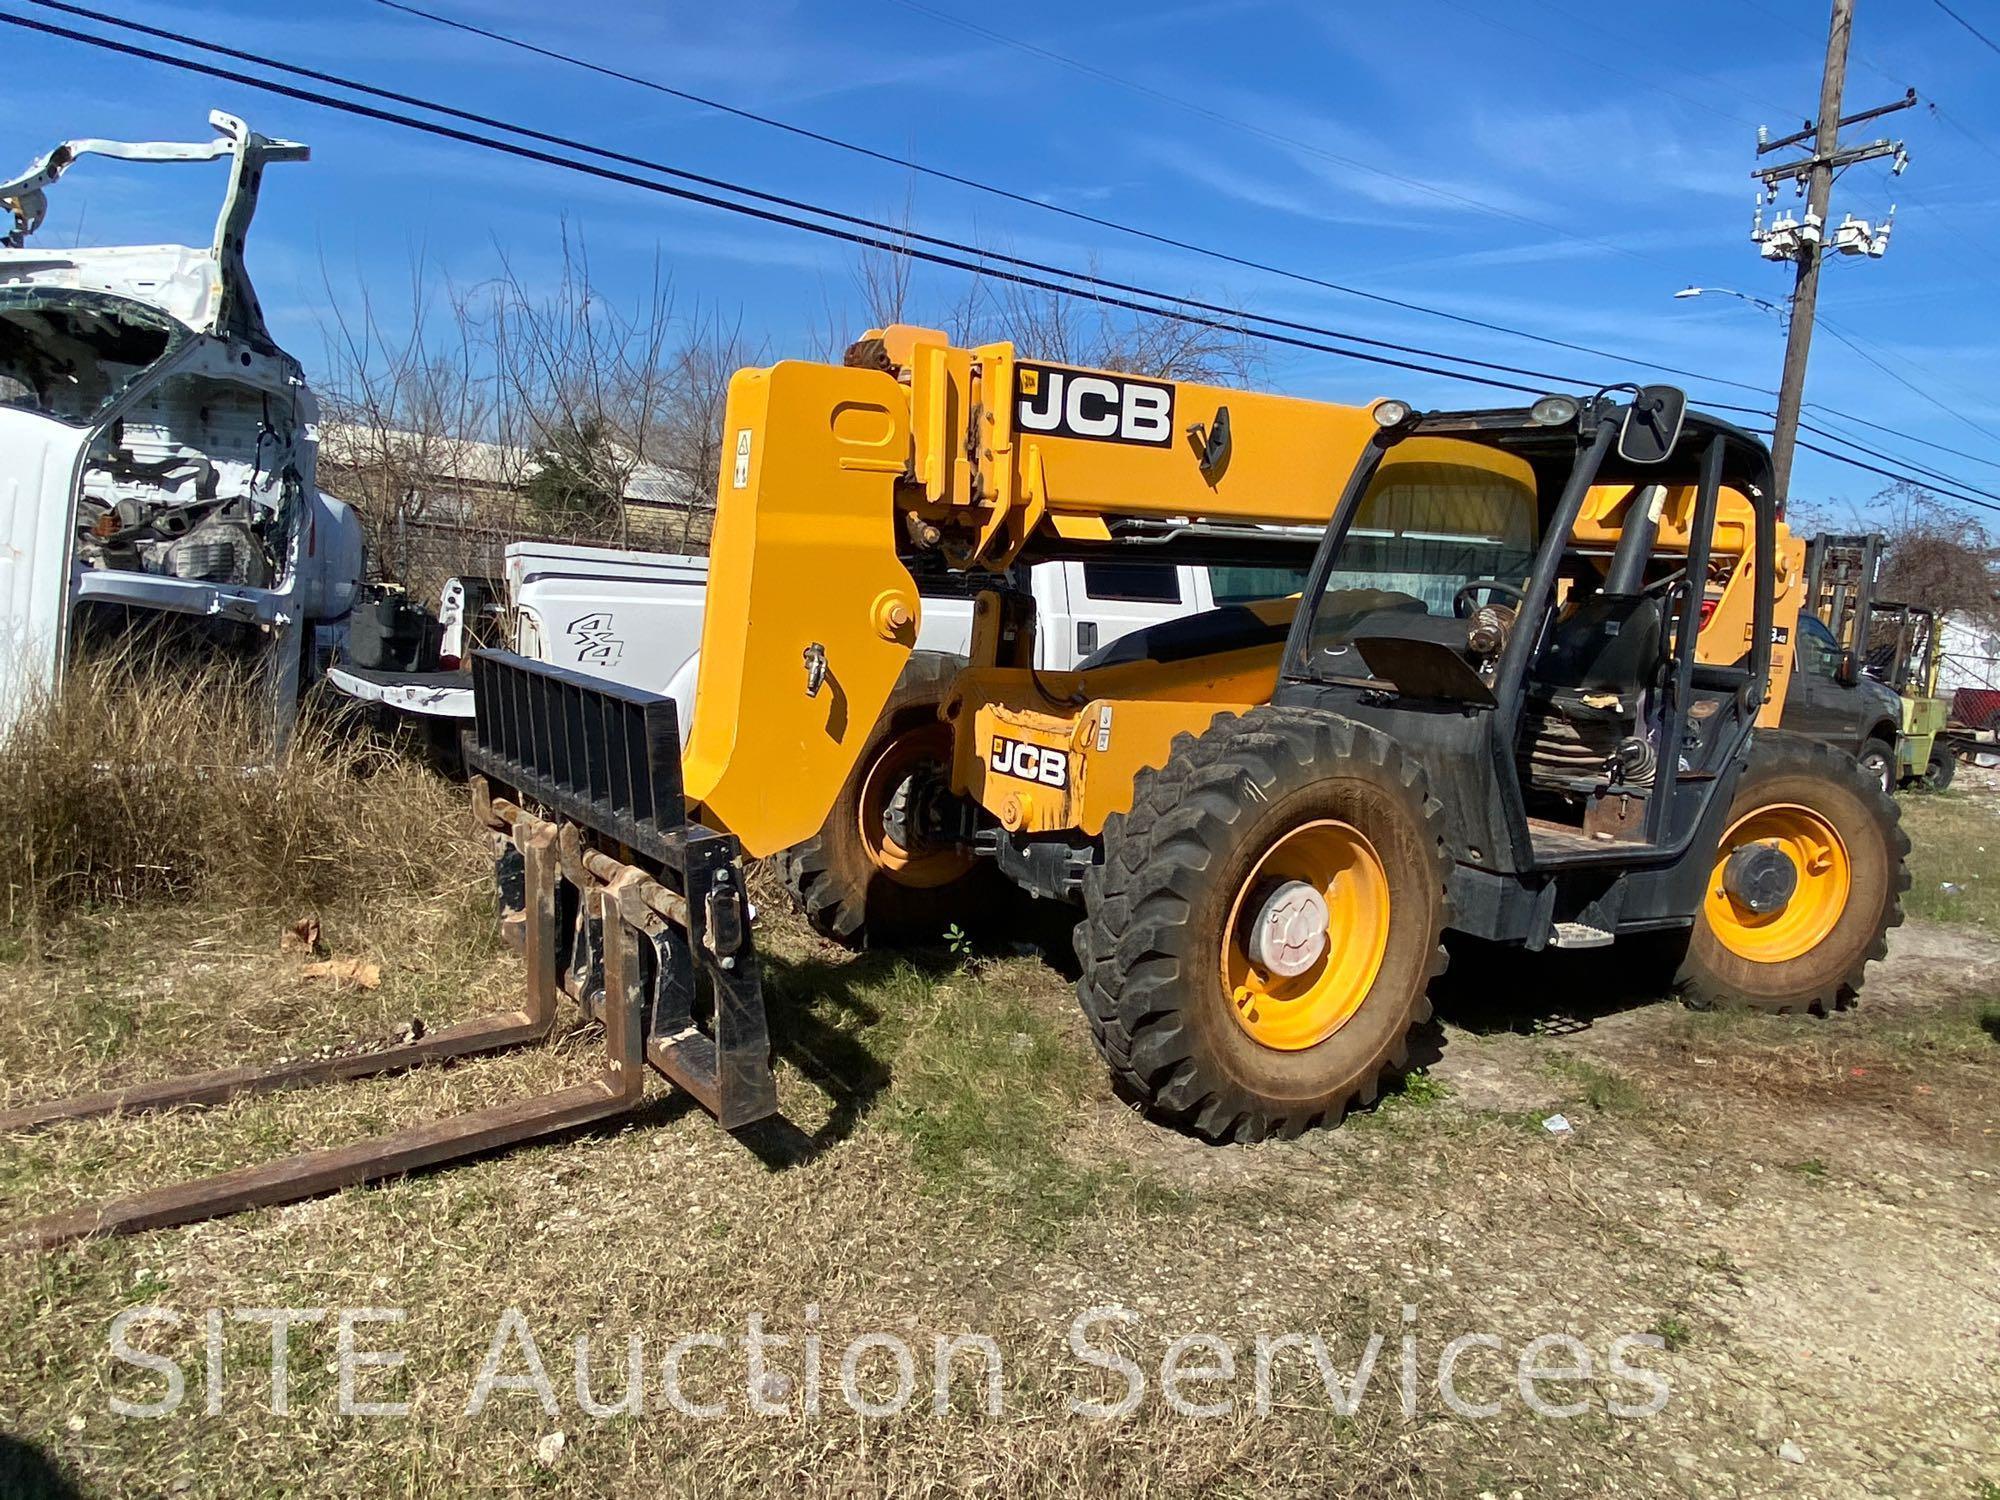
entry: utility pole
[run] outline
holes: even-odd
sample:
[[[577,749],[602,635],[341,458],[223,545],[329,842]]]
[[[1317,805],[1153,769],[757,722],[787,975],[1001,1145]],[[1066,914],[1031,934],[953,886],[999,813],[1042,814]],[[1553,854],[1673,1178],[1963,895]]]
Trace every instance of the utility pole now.
[[[1797,262],[1787,344],[1777,408],[1772,454],[1779,500],[1787,499],[1814,323],[1821,258],[1829,251],[1879,258],[1886,250],[1895,209],[1878,229],[1848,215],[1828,245],[1825,232],[1835,174],[1850,164],[1893,155],[1893,172],[1900,174],[1908,160],[1902,143],[1883,139],[1845,150],[1839,146],[1839,129],[1906,108],[1917,102],[1914,89],[1899,101],[1844,118],[1840,115],[1855,0],[1834,0],[1816,121],[1775,142],[1760,127],[1758,156],[1812,140],[1811,155],[1752,171],[1761,184],[1752,236],[1767,259],[1791,259]],[[1777,198],[1778,184],[1789,180],[1806,197],[1805,219],[1794,221],[1788,211],[1775,217],[1768,231],[1763,224],[1763,208]]]

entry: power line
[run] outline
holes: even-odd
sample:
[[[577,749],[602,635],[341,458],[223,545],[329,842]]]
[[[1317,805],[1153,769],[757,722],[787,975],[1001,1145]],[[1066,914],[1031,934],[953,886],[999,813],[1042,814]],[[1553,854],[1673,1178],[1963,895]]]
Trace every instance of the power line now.
[[[1902,469],[1886,470],[1844,453],[1799,440],[1798,445],[1834,462],[1913,485],[1935,495],[1976,507],[2000,511],[2000,506],[1975,497],[1988,496],[2000,502],[2000,493],[1986,490],[1901,456],[1870,447],[1842,434],[1837,434],[1814,423],[1801,421],[1801,429],[1887,463],[1905,465]],[[1768,441],[1772,435],[1771,427],[1744,429]],[[1767,422],[1772,420],[1772,413],[1762,413]]]
[[[653,90],[669,96],[725,112],[753,122],[795,134],[816,142],[865,156],[869,158],[897,166],[962,186],[997,196],[1054,214],[1117,232],[1166,246],[1175,250],[1184,250],[1236,266],[1292,280],[1334,292],[1341,292],[1347,296],[1354,296],[1410,312],[1419,312],[1435,318],[1441,318],[1476,328],[1516,338],[1525,338],[1537,344],[1545,344],[1551,348],[1563,348],[1577,354],[1589,354],[1594,358],[1602,358],[1623,364],[1637,364],[1649,370],[1659,370],[1665,374],[1675,374],[1691,380],[1699,380],[1750,392],[1762,397],[1772,393],[1767,386],[1757,386],[1749,382],[1698,370],[1687,370],[1681,366],[1674,366],[1628,354],[1620,354],[1585,344],[1576,344],[1527,330],[1493,322],[1456,313],[1414,302],[1358,288],[1295,270],[1242,256],[1186,240],[1182,240],[1150,230],[1087,212],[1048,202],[1005,188],[953,172],[944,168],[938,168],[896,156],[834,136],[774,118],[718,100],[662,84],[656,80],[614,68],[607,68],[602,64],[564,52],[525,40],[485,26],[479,26],[437,14],[401,0],[376,0],[376,4],[414,16],[418,16],[436,24],[478,36],[540,56],[597,74]],[[1048,50],[1030,42],[1018,42],[970,22],[964,22],[964,26],[997,42],[1018,46],[1037,56],[1044,56],[1068,66],[1075,66],[1093,74],[1102,74],[1102,70],[1097,70],[1091,66]],[[1968,419],[1956,412],[1922,389],[1879,362],[1855,346],[1851,339],[1828,324],[1828,332],[1834,332],[1834,336],[1856,348],[1856,352],[1886,372],[1890,377],[1901,382],[1916,394],[1938,406],[1945,412],[1969,424],[1984,436],[1991,436]],[[1515,374],[1526,374],[1547,380],[1567,380],[1573,384],[1583,384],[1574,380],[1574,376],[1559,376],[1538,370],[1523,370],[1517,366],[1503,366],[1481,362],[1430,350],[1429,354],[1437,358],[1447,358],[1461,364],[1473,364],[1482,368],[1494,368]],[[69,4],[62,4],[62,0],[30,0],[30,4],[39,4],[55,10],[67,10],[72,14],[83,14],[99,20],[105,20],[95,12],[90,12]],[[1360,336],[1316,328],[1310,324],[1291,324],[1282,320],[1269,320],[1278,326],[1287,326],[1303,332],[1316,332],[1340,338],[1360,338]],[[945,16],[911,0],[898,0],[898,4],[907,4],[911,8],[953,24],[960,24],[960,20],[951,16]],[[158,36],[165,36],[170,40],[179,40],[167,32],[157,32],[152,28],[143,28],[134,22],[117,22],[113,19],[111,24],[125,24]],[[236,54],[236,56],[247,56],[252,60],[259,60],[268,66],[279,66],[283,69],[286,64],[275,64],[266,58],[254,58],[254,54]],[[1719,402],[1705,402],[1710,406],[1717,406],[1723,410],[1751,410],[1738,406],[1725,406]],[[1512,30],[1526,37],[1526,32],[1492,21],[1503,30]],[[1215,313],[1218,308],[1213,304],[1193,304]],[[1131,84],[1144,92],[1158,92],[1158,90],[1148,90],[1141,84]],[[333,82],[323,74],[309,74],[321,78],[323,82]],[[1235,312],[1240,316],[1249,316],[1234,310],[1225,309],[1221,312]],[[345,84],[351,88],[367,88],[356,84]],[[1174,100],[1174,96],[1165,96],[1161,96],[1178,103],[1185,100]],[[1441,0],[1446,4],[1456,4],[1456,0]],[[1113,82],[1127,82],[1105,75]],[[396,96],[400,102],[411,102],[400,96]],[[501,123],[499,128],[512,128]],[[1120,290],[1136,290],[1136,288],[1120,288]],[[498,124],[498,122],[488,122],[481,120],[487,124]],[[1301,146],[1303,142],[1289,142]],[[1830,412],[1835,408],[1821,408]],[[1666,92],[1666,90],[1656,90],[1656,92]],[[1936,110],[1936,106],[1932,105],[1932,110]],[[1882,72],[1879,67],[1875,72]]]
[[[1808,223],[1827,221],[1832,179],[1851,166],[1894,153],[1900,170],[1902,147],[1883,141],[1844,150],[1838,149],[1838,126],[1908,107],[1918,101],[1917,89],[1906,84],[1904,99],[1842,122],[1840,100],[1850,49],[1852,0],[1834,0],[1818,120],[1782,141],[1759,145],[1758,154],[1817,135],[1812,156],[1755,172],[1765,185],[1765,199],[1775,196],[1777,183],[1785,177],[1811,181]],[[1815,320],[1818,274],[1826,260],[1825,247],[1816,238],[1797,241],[1783,253],[1798,262],[1797,287],[1792,302],[1792,321],[1779,403],[1781,417],[1774,455],[1782,486],[1789,472],[1789,453],[1803,403],[1806,353]],[[1984,437],[2000,441],[1998,436],[1863,348],[1866,341],[1846,333],[1826,319],[1819,319],[1833,335],[1868,363],[1940,411]],[[1769,237],[1755,232],[1768,254],[1783,235],[1796,235],[1795,225],[1774,226]],[[1895,76],[1865,57],[1854,57],[1860,65],[1896,82]],[[1904,360],[1914,368],[1923,369],[1916,361]],[[1941,114],[1931,100],[1933,115]]]
[[[1934,118],[1965,137],[1970,142],[1988,154],[2000,157],[2000,150],[1947,112],[1940,102],[1923,90],[1925,110]],[[1884,67],[1869,57],[1856,51],[1852,55],[1861,65],[1885,80],[1899,87],[1915,90],[1906,76]]]
[[[2000,470],[2000,461],[1916,436],[1901,429],[1887,426],[1869,419],[1853,415],[1819,402],[1806,402],[1806,406],[1844,420],[1942,452]]]
[[[1982,32],[1941,0],[1932,0],[1938,9],[1942,11],[1996,54],[2000,54],[2000,45]]]
[[[782,129],[828,144],[1070,218],[1232,264],[1384,304],[1539,343],[1763,395],[1773,394],[1770,389],[1730,378],[1573,343],[1372,292],[1201,245],[1034,198],[943,169],[934,168],[738,108],[489,29],[445,17],[399,0],[377,0],[378,4],[549,58]],[[916,0],[895,0],[907,8],[1002,44],[1182,107],[1188,108],[1301,149],[1316,150],[1307,144],[1216,113],[1206,107],[1122,77],[1034,43],[1007,36],[979,24],[940,12]],[[1857,353],[1911,391],[1986,437],[1992,434],[1858,347],[1854,340],[1822,319],[1833,333]],[[1482,15],[1487,23],[1525,37],[1530,34]],[[1568,378],[1513,367],[1510,371],[1550,379]],[[56,0],[30,0],[34,3],[73,11],[77,10]],[[1480,363],[1427,350],[1433,356],[1470,364]],[[1329,331],[1273,320],[1280,325],[1324,333]],[[1330,158],[1348,165],[1366,166],[1335,155]],[[1440,0],[1444,4],[1463,10],[1456,0]],[[1667,90],[1653,89],[1674,98],[1685,98]],[[1864,63],[1879,73],[1890,76],[1872,63]],[[1934,101],[1927,101],[1934,113],[1940,113]],[[1414,179],[1395,177],[1399,181],[1415,183]],[[1212,305],[1194,304],[1215,312]]]
[[[1885,191],[1892,191],[1898,201],[1916,210],[1943,232],[1947,247],[1953,251],[1952,258],[1972,279],[1993,284],[2000,284],[1989,267],[1973,260],[1974,245],[1972,237],[1950,219],[1935,205],[1911,191],[1905,183],[1885,184]],[[1940,290],[1939,295],[1952,295]]]
[[[1387,306],[1568,351],[1761,394],[1770,394],[1769,389],[1725,377],[1584,345],[1369,290],[1056,203],[943,168],[924,163],[682,89],[490,28],[451,18],[400,0],[375,0],[383,7],[602,76],[643,88],[902,169],[1065,218],[1246,269]],[[30,0],[37,5],[102,20],[93,13],[57,0]],[[123,23],[168,40],[181,40],[174,34]]]
[[[1946,498],[1984,510],[2000,512],[2000,506],[1960,494],[1950,493],[1922,483],[1912,475],[1882,468],[1800,439],[1797,446],[1854,468],[1876,474],[1894,481],[1915,483],[1920,488],[1932,489]]]
[[[386,89],[235,48],[109,16],[58,0],[29,0],[38,5],[376,97],[632,166],[865,229],[893,233],[899,241],[910,240],[1080,282],[1095,288],[1169,300],[1201,312],[1254,321],[1309,334],[1562,384],[1590,385],[1580,377],[1476,359],[1238,309],[1052,265],[915,231],[685,170],[667,164]]]
[[[1811,422],[1802,420],[1801,427],[1823,438],[1885,462],[1898,464],[1918,475],[1936,483],[1950,486],[1958,490],[2000,503],[2000,494],[1955,477],[1910,458],[1871,447],[1847,436],[1830,431]]]
[[[937,21],[1151,99],[1179,108],[1216,123],[1348,168],[1373,175],[1491,215],[1527,225],[1570,241],[1588,244],[1632,259],[1657,260],[1625,246],[1574,232],[1559,226],[1432,183],[1331,151],[1181,96],[1137,81],[1047,47],[996,31],[979,23],[934,8],[917,0],[894,0],[899,5]]]
[[[1649,91],[1738,124],[1756,127],[1759,121],[1723,108],[1698,96],[1683,94],[1649,81],[1639,74],[1606,61],[1597,53],[1563,45],[1527,28],[1511,24],[1459,0],[1433,0],[1482,25],[1525,40],[1543,54],[1552,53],[1571,58],[1610,76],[1624,79]]]
[[[1913,85],[1906,76],[1886,68],[1858,49],[1850,48],[1850,57],[1862,66],[1896,87],[1907,89],[1915,89]]]
[[[1542,7],[1562,19],[1572,34],[1583,36],[1595,35],[1603,20],[1601,12],[1585,10],[1553,0],[1540,0]],[[1715,88],[1731,90],[1745,104],[1760,105],[1778,119],[1789,118],[1792,106],[1777,104],[1767,98],[1756,98],[1747,93],[1740,84],[1714,83]],[[1647,88],[1690,103],[1697,102],[1689,96],[1677,94],[1646,81],[1637,74],[1625,74]],[[1571,55],[1580,57],[1607,71],[1619,72],[1586,53],[1574,50]],[[1755,127],[1763,122],[1741,115],[1726,115],[1738,122]],[[1791,27],[1792,21],[1764,7],[1752,6]],[[1723,111],[1703,105],[1719,115],[1725,115]]]
[[[1282,345],[1435,375],[1442,378],[1532,394],[1544,389],[1303,339],[1249,323],[1269,321],[1248,313],[1228,322],[1160,306],[1183,301],[1168,294],[1132,287],[1144,301],[1083,291],[1044,276],[994,268],[991,253],[923,236],[973,259],[913,247],[907,237],[879,224],[800,204],[802,210],[871,227],[875,234],[816,223],[784,213],[661,182],[330,95],[0,11],[0,22],[124,55],[497,152],[907,258],[1069,296],[1082,296],[1141,315],[1164,317]],[[1118,285],[1079,273],[1007,256],[998,258],[1094,286]],[[1829,458],[1890,477],[1915,481],[1914,476],[1874,468],[1833,451],[1813,448]],[[1704,402],[1705,407],[1769,418],[1769,412],[1725,402]],[[769,202],[775,197],[714,179],[701,179]],[[1460,357],[1398,344],[1407,353],[1453,360]],[[571,150],[596,151],[583,143],[542,137]],[[499,128],[533,136],[539,133],[497,122]],[[1588,387],[1590,382],[1549,375],[1565,383]],[[416,105],[446,113],[448,109],[416,99]],[[186,38],[190,46],[212,46]],[[1355,337],[1330,331],[1331,338]],[[1954,493],[1951,498],[1979,503]]]
[[[1929,112],[1980,149],[1989,155],[2000,158],[2000,148],[1959,121],[1956,116],[1949,114],[1933,100],[1928,105]]]
[[[0,11],[0,22],[408,129],[603,179],[894,255],[1215,330],[1465,382],[1532,394],[1546,389],[1303,339],[1249,323],[1299,327],[1329,337],[1589,388],[1591,381],[1495,364],[1233,310],[905,230],[746,187],[631,158],[584,143],[495,121],[493,127],[595,155],[601,155],[833,220],[865,227],[868,232],[815,223],[789,214],[642,177],[349,100]],[[463,119],[469,113],[405,96],[390,96]],[[1234,322],[1163,306],[1161,302],[1225,314]],[[177,39],[227,55],[235,50],[189,38]],[[1105,294],[1107,290],[1128,291],[1154,301],[1142,302]],[[916,248],[912,240],[947,247],[954,255]],[[1030,268],[1045,275],[1002,269],[993,262]],[[290,69],[299,74],[344,83],[303,69]],[[380,98],[390,92],[353,85]]]
[[[1979,508],[2000,511],[2000,506],[1974,496],[1993,494],[1920,465],[1912,465],[1917,471],[1883,469],[1848,454],[1822,447],[1800,439],[1797,445],[1831,461],[1918,487],[1936,496]],[[1802,422],[1801,427],[1829,441],[1840,443],[1888,463],[1909,464],[1913,461],[1859,444],[1854,439],[1832,433],[1811,423]],[[1769,427],[1744,429],[1768,441],[1773,433]],[[1964,493],[1962,489],[1973,489],[1973,494]]]
[[[1939,226],[1971,249],[1970,237],[1955,229],[1938,209],[1919,196],[1905,180],[1885,174],[1881,185],[1890,193],[1892,202],[1906,202],[1939,222]],[[1927,113],[1936,121],[1949,127],[1988,155],[2000,160],[2000,148],[1975,133],[1947,111],[1934,96],[1924,93],[1922,102]],[[1915,92],[1914,87],[1903,74],[1891,70],[1855,49],[1850,55],[1860,65],[1895,86]],[[1991,272],[1973,262],[1969,254],[1959,262],[1978,280],[1992,281]]]
[[[1865,341],[1844,332],[1822,316],[1819,320],[1820,324],[1859,356],[1926,401],[1981,435],[2000,442],[2000,437],[1914,383],[1869,352],[1863,345]]]
[[[487,116],[384,89],[322,71],[305,68],[256,53],[166,31],[57,0],[29,0],[34,4],[179,44],[188,45],[329,84],[534,139],[570,150],[579,150],[627,165],[638,166],[706,186],[731,191],[782,207],[795,209],[867,229],[880,230],[888,229],[877,221],[824,208],[799,200],[763,192],[661,163]],[[1388,340],[1380,340],[1324,326],[1258,314],[1205,301],[1038,262],[907,229],[893,230],[899,240],[910,239],[961,254],[970,254],[1035,271],[1064,277],[1101,289],[1171,301],[1207,313],[1236,320],[1246,319],[1295,332],[1440,360],[1477,369],[1576,386],[1589,386],[1592,382],[1578,376],[1477,359]],[[1769,389],[1733,379],[1649,361],[1633,356],[1572,344],[1424,307],[1324,282],[1318,284],[1426,312],[1502,332],[1507,332],[1625,364],[1635,364],[1692,379],[1744,389],[1758,395],[1770,395]],[[1706,399],[1703,404],[1718,411],[1754,412],[1758,409]],[[1924,398],[1942,406],[1937,400],[1896,373],[1882,368]],[[380,0],[383,4],[429,17],[430,13],[390,0]],[[471,28],[483,35],[506,42],[513,40],[500,33]],[[1500,388],[1526,390],[1530,388],[1506,382],[1484,382]],[[1126,229],[1112,220],[1096,221],[1094,216],[1082,215],[1108,227]],[[524,44],[535,51],[569,60],[566,56]],[[1442,373],[1452,378],[1457,372],[1438,372],[1426,366],[1416,366],[1427,373]],[[1231,324],[1229,329],[1250,335],[1254,331]],[[1827,406],[1821,408],[1849,420],[1848,415]],[[579,61],[576,65],[595,68],[594,64]],[[635,76],[614,72],[616,77],[629,78]],[[1200,253],[1220,253],[1202,251],[1200,247],[1188,246]],[[1155,238],[1146,231],[1129,231]],[[1377,361],[1394,366],[1397,360]],[[459,25],[446,19],[445,25]]]

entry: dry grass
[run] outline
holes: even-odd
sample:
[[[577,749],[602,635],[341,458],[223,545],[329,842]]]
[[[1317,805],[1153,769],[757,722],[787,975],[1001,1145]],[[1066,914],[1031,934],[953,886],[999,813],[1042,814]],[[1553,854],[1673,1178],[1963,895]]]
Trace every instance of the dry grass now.
[[[16,935],[39,936],[72,914],[111,905],[211,900],[237,907],[281,910],[333,900],[364,875],[378,888],[429,893],[453,867],[463,807],[432,778],[309,714],[288,748],[274,757],[256,694],[220,671],[176,677],[151,671],[149,663],[116,656],[93,660],[26,715],[0,747],[8,772],[0,781],[0,860],[7,872],[0,918]]]
[[[9,873],[0,912],[0,943],[14,964],[0,967],[0,1045],[8,1059],[0,1094],[16,1100],[179,1069],[247,1062],[395,1031],[417,1015],[431,1026],[478,1008],[504,970],[492,936],[489,863],[471,832],[463,791],[310,712],[283,753],[273,756],[254,693],[221,673],[149,674],[143,661],[99,658],[15,727],[3,748],[10,775],[0,782],[0,862]],[[303,974],[308,954],[280,954],[280,937],[291,923],[316,918],[324,949],[376,963],[384,978],[379,990],[343,988]]]
[[[1991,1092],[1990,964],[1944,993],[1923,963],[1878,977],[1862,1010],[1831,1023],[1768,1025],[1640,1006],[1564,1032],[1447,1032],[1442,1066],[1338,1132],[1220,1151],[1148,1125],[1113,1098],[1063,979],[1035,959],[847,954],[817,942],[761,888],[769,911],[761,929],[787,1131],[722,1132],[668,1095],[626,1124],[308,1204],[0,1263],[0,1496],[42,1494],[6,1433],[95,1495],[607,1495],[616,1494],[1351,1496],[1830,1494],[1964,1495],[1999,1475],[1987,1341],[2000,1114]],[[310,737],[272,775],[330,797],[312,857],[191,775],[184,808],[217,820],[265,874],[254,905],[225,867],[196,859],[175,883],[101,884],[88,904],[54,903],[41,950],[0,960],[0,1073],[13,1100],[184,1066],[254,1059],[493,1007],[519,976],[492,939],[484,869],[458,791]],[[545,1048],[392,1079],[244,1101],[208,1114],[89,1124],[0,1144],[0,1196],[9,1218],[394,1127],[574,1082],[595,1065],[597,1040],[579,1025]],[[1427,1387],[1406,1417],[1397,1390],[1399,1339],[1409,1327],[1427,1364],[1458,1334],[1490,1330],[1514,1354],[1538,1333],[1571,1331],[1600,1354],[1617,1334],[1655,1332],[1675,1397],[1656,1420],[1611,1419],[1603,1380],[1581,1388],[1591,1412],[1568,1422],[1529,1417],[1490,1352],[1467,1361],[1466,1394],[1507,1403],[1490,1421],[1455,1417]],[[227,1320],[221,1412],[202,1412],[205,1308],[405,1308],[407,1324],[362,1335],[408,1353],[404,1370],[364,1373],[361,1399],[412,1399],[407,1418],[342,1417],[329,1322],[293,1333],[291,1413],[270,1410],[267,1330]],[[987,1332],[1004,1352],[1003,1412],[984,1416],[962,1375],[942,1416],[925,1400],[900,1418],[859,1418],[837,1394],[838,1354],[855,1334],[897,1333],[927,1361],[933,1336]],[[683,1334],[743,1335],[751,1313],[794,1341],[816,1332],[825,1347],[821,1414],[753,1414],[740,1346],[691,1357],[687,1395],[727,1409],[697,1420],[658,1403],[659,1357]],[[1316,1331],[1346,1374],[1373,1332],[1386,1340],[1371,1395],[1343,1418],[1296,1356],[1260,1415],[1247,1371],[1256,1334]],[[157,1394],[158,1381],[107,1356],[109,1320],[135,1303],[168,1306],[190,1320],[148,1342],[183,1362],[189,1403],[159,1420],[115,1417],[109,1399]],[[1145,1372],[1147,1399],[1129,1418],[1091,1421],[1067,1404],[1122,1388],[1067,1347],[1072,1318],[1111,1302],[1138,1314],[1118,1344]],[[1228,1416],[1191,1419],[1163,1404],[1158,1369],[1175,1335],[1219,1333],[1241,1362]],[[560,1406],[503,1391],[476,1417],[465,1403],[505,1306],[527,1316]],[[277,934],[312,909],[334,951],[382,963],[379,991],[333,990],[304,979]],[[575,1397],[572,1339],[590,1334],[597,1397],[622,1387],[625,1339],[640,1336],[651,1403],[643,1415],[587,1417]],[[1539,1120],[1559,1106],[1577,1127],[1558,1139]],[[1804,1471],[1776,1456],[1787,1437],[1810,1455]],[[797,1341],[773,1363],[802,1375]],[[1568,970],[1542,971],[1556,1004]]]

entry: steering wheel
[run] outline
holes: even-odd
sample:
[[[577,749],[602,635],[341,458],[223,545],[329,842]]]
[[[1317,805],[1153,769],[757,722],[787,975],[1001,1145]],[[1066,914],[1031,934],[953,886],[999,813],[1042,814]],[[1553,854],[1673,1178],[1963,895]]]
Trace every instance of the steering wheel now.
[[[1453,614],[1459,618],[1469,618],[1474,611],[1476,597],[1483,593],[1498,594],[1510,598],[1517,611],[1525,601],[1525,593],[1523,589],[1497,579],[1482,579],[1469,582],[1456,591],[1453,601]]]

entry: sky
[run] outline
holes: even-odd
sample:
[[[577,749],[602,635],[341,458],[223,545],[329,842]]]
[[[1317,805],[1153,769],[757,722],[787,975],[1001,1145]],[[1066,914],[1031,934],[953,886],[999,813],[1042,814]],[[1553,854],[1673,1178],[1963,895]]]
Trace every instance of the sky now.
[[[1671,7],[1587,7],[1583,0],[1293,0],[1022,1],[1004,8],[943,0],[791,0],[551,6],[534,0],[424,0],[440,13],[1020,194],[1017,203],[876,162],[358,0],[100,0],[107,12],[920,231],[1272,316],[1562,375],[1550,389],[1660,377],[1635,361],[1655,360],[1767,390],[1776,386],[1784,335],[1774,313],[1722,293],[1675,299],[1690,284],[1781,302],[1792,267],[1763,261],[1750,240],[1756,127],[1788,134],[1814,106],[1825,45],[1825,0],[1685,0]],[[0,163],[24,163],[66,137],[204,139],[212,107],[312,147],[312,162],[272,169],[249,247],[251,273],[278,340],[317,369],[333,307],[406,308],[413,270],[469,287],[509,267],[529,283],[555,272],[565,233],[583,238],[603,294],[637,300],[662,267],[682,308],[718,308],[774,357],[807,354],[830,318],[860,327],[854,247],[9,27],[9,87],[0,93]],[[1987,244],[2000,232],[2000,56],[1930,2],[1859,0],[1845,109],[1851,113],[1917,89],[1926,105],[1848,130],[1849,143],[1887,134],[1908,142],[1908,172],[1860,164],[1836,183],[1833,218],[1897,215],[1887,257],[1828,260],[1806,399],[1893,429],[1893,435],[1810,409],[1809,420],[2000,494],[2000,303]],[[223,184],[220,167],[143,167],[88,159],[57,185],[39,245],[206,241]],[[1358,403],[1389,394],[1427,407],[1501,404],[1506,393],[1314,352],[1269,347],[1256,383],[1301,396]],[[1597,359],[1247,269],[1049,213],[1050,203],[1393,298],[1630,357]],[[1886,481],[1802,451],[1791,486],[1794,504],[1864,503]],[[963,288],[960,272],[920,271],[917,297],[942,309]],[[1952,8],[2000,40],[2000,5],[1963,0]],[[1770,397],[1688,380],[1700,395],[1763,406]],[[0,11],[94,29],[19,0],[0,0]]]

